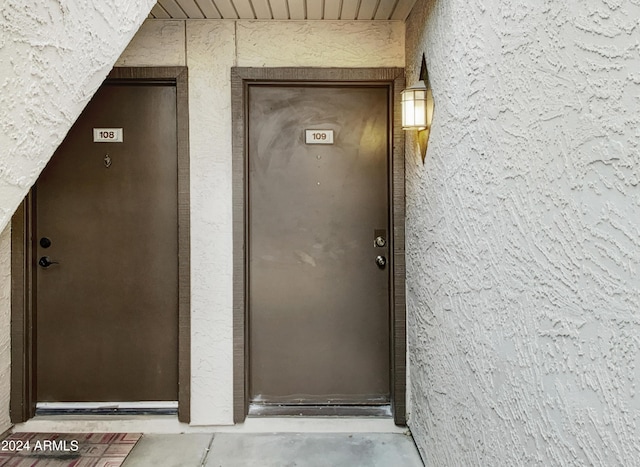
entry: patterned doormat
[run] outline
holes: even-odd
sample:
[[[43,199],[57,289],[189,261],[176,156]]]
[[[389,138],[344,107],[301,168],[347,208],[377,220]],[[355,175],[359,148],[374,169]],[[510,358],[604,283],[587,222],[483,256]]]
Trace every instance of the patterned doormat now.
[[[0,467],[120,467],[141,436],[141,433],[95,433],[89,434],[55,433],[14,433],[0,441]]]

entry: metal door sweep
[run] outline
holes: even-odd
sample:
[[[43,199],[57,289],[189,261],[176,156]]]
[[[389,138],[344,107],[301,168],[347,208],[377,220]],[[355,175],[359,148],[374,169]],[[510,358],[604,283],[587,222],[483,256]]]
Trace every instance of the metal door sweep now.
[[[292,405],[262,404],[250,403],[248,413],[249,416],[298,416],[302,417],[311,416],[361,417],[392,418],[391,406],[389,404],[379,405]]]
[[[173,415],[177,414],[178,406],[178,401],[145,401],[141,402],[41,402],[36,404],[36,416],[51,415],[63,415],[74,414],[97,415]]]

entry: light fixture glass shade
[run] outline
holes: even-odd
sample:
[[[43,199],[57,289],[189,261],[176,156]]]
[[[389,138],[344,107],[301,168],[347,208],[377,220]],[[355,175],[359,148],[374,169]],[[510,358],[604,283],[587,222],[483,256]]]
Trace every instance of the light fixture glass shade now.
[[[415,129],[422,130],[428,128],[427,111],[427,87],[423,80],[401,92],[402,100],[402,129],[409,130]]]

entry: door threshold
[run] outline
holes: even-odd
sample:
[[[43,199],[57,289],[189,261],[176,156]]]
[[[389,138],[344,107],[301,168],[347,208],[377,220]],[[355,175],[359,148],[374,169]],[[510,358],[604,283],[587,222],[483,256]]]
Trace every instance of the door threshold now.
[[[267,404],[249,404],[248,417],[256,417],[265,416],[269,417],[290,416],[303,417],[310,416],[343,417],[369,417],[392,418],[392,411],[390,405],[289,405]]]
[[[178,410],[178,401],[144,401],[142,402],[41,402],[36,404],[35,416],[62,415],[176,415]]]
[[[396,426],[392,418],[354,417],[249,417],[242,423],[236,425],[214,421],[192,425],[179,422],[177,416],[103,415],[58,415],[36,417],[12,427],[14,432],[73,433],[116,433],[131,432],[176,434],[185,433],[234,433],[239,434],[280,432],[285,433],[407,433],[406,427]]]

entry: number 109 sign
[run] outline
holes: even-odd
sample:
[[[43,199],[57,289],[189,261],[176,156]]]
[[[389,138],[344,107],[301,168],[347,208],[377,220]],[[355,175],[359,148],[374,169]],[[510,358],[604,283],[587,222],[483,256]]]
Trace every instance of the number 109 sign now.
[[[333,130],[307,129],[309,130],[305,130],[305,140],[306,144],[334,144],[334,134]]]

